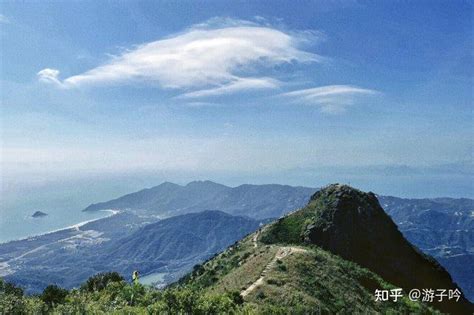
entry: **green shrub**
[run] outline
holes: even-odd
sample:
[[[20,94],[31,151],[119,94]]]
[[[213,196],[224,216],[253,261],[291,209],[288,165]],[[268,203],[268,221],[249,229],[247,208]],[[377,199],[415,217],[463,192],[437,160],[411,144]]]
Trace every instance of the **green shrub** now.
[[[43,292],[40,296],[41,300],[49,306],[54,307],[55,305],[64,303],[65,299],[68,294],[68,291],[56,285],[50,285],[45,288]]]
[[[100,291],[106,288],[107,284],[113,282],[121,282],[126,280],[118,273],[116,272],[108,272],[106,273],[100,273],[93,276],[88,279],[81,287],[82,290],[85,290],[91,292],[96,291]]]
[[[4,293],[0,294],[0,314],[25,314],[25,303],[23,297],[12,294],[2,294]]]
[[[249,256],[250,258],[251,253],[250,252],[246,252],[242,257],[242,260],[246,260]]]
[[[48,308],[47,306],[40,298],[36,297],[32,297],[24,299],[24,303],[26,312],[31,315],[37,315],[44,314],[46,313]]]
[[[14,295],[18,297],[24,296],[23,295],[24,293],[22,288],[18,287],[11,283],[7,282],[2,279],[0,279],[0,293],[3,293],[9,295]]]
[[[267,280],[267,283],[271,285],[282,286],[285,284],[285,281],[277,279],[272,279],[272,278]]]
[[[264,299],[266,296],[264,292],[263,291],[259,291],[256,295],[256,298],[259,299]]]

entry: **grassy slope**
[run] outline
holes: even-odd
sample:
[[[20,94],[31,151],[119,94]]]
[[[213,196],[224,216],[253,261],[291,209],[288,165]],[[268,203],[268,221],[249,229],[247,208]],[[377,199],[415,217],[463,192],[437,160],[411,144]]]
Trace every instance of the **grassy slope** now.
[[[301,244],[303,233],[309,224],[316,224],[322,226],[328,225],[329,224],[326,219],[322,216],[323,212],[329,209],[333,209],[337,201],[334,195],[330,194],[324,198],[319,198],[312,200],[303,208],[281,218],[274,223],[268,226],[261,238],[263,243],[271,244],[275,243],[296,244]],[[364,202],[359,200],[362,204]]]
[[[305,245],[301,242],[302,232],[307,224],[316,221],[320,224],[326,224],[325,220],[318,220],[322,210],[335,200],[329,199],[322,200],[314,200],[304,209],[264,227],[263,231],[251,234],[208,261],[195,267],[193,272],[189,274],[163,294],[150,291],[145,296],[157,294],[162,298],[152,299],[160,308],[150,308],[163,311],[163,301],[174,300],[168,297],[171,291],[179,302],[186,294],[190,296],[187,300],[193,301],[197,297],[188,293],[188,289],[203,295],[214,297],[241,292],[247,289],[259,279],[261,284],[244,296],[245,303],[242,307],[234,308],[234,313],[251,314],[318,314],[322,313],[363,314],[381,313],[386,314],[436,314],[437,312],[424,304],[409,301],[406,297],[397,302],[374,302],[374,289],[391,289],[395,287],[387,283],[377,275],[368,270],[317,247]],[[151,311],[147,300],[142,303],[143,307],[131,307],[125,312],[136,313]],[[286,255],[279,260],[274,257],[289,249]]]
[[[316,247],[303,246],[291,247],[280,244],[264,244],[256,238],[254,233],[202,265],[196,267],[194,271],[173,287],[163,291],[159,291],[123,283],[110,283],[102,292],[90,292],[79,290],[70,291],[63,302],[53,307],[48,307],[37,297],[18,297],[0,293],[0,314],[18,313],[39,314],[191,314],[305,314],[336,313],[349,314],[360,313],[367,314],[376,312],[386,314],[413,313],[424,314],[436,312],[419,303],[411,303],[406,298],[396,303],[378,303],[374,301],[373,293],[376,288],[394,288],[373,273],[339,257]],[[262,283],[244,297],[245,303],[241,305],[242,300],[237,294],[248,288],[260,278]],[[264,231],[257,235],[265,235]]]
[[[382,312],[387,313],[436,313],[421,303],[410,302],[407,297],[396,303],[385,302],[379,303],[374,301],[374,290],[395,288],[373,273],[353,263],[344,260],[337,256],[316,247],[300,246],[300,249],[279,260],[265,273],[262,284],[245,297],[245,302],[252,304],[257,309],[263,312],[284,313],[289,311],[293,313],[315,312],[319,311],[333,313],[337,312],[352,313]],[[263,270],[272,260],[279,249],[284,247],[278,244],[266,245],[258,241],[258,247],[254,246],[253,237],[254,233],[219,255],[200,266],[195,268],[194,272],[182,279],[181,283],[193,286],[210,293],[222,293],[230,291],[241,291],[247,288],[260,277]]]

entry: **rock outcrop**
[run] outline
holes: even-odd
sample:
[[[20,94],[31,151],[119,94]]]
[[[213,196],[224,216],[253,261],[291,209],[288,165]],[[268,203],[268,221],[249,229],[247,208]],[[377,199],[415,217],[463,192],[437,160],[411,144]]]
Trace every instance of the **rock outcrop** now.
[[[44,217],[48,215],[48,214],[41,211],[37,211],[31,215],[33,216],[31,217],[35,218]]]

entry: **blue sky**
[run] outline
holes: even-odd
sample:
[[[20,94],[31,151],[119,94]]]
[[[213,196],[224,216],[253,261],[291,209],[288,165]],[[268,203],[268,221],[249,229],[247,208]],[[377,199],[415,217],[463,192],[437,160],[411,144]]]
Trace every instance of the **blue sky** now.
[[[239,181],[284,182],[287,173],[288,183],[314,186],[311,182],[348,180],[344,172],[364,176],[363,185],[368,186],[373,172],[381,176],[409,176],[411,171],[435,177],[430,184],[448,179],[466,195],[472,194],[473,120],[472,104],[473,68],[473,7],[470,1],[297,1],[255,1],[235,2],[213,1],[148,2],[130,1],[22,2],[2,1],[0,5],[2,142],[2,172],[5,178],[16,179],[35,175],[64,177],[87,173],[185,172],[211,178],[218,173],[222,182],[239,175]],[[440,189],[437,193],[449,195],[454,193]]]

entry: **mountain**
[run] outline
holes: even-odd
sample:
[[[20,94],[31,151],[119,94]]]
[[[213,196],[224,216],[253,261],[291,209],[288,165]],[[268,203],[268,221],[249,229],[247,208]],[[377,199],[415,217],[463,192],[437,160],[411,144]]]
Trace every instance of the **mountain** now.
[[[407,291],[416,288],[420,289],[427,288],[452,290],[459,289],[447,271],[432,258],[423,254],[406,240],[390,217],[386,214],[373,193],[365,193],[344,185],[334,184],[314,193],[307,207],[280,219],[268,228],[262,236],[262,240],[268,244],[283,243],[318,246],[339,256],[346,260],[352,261],[378,274],[386,281],[402,288]],[[459,302],[452,301],[434,302],[432,305],[444,312],[464,314],[472,312],[472,305],[463,296]]]
[[[142,219],[130,213],[124,212],[77,227],[23,240],[0,244],[0,275],[9,281],[21,286],[31,293],[38,292],[52,282],[66,288],[75,287],[94,274],[111,270],[117,271],[128,279],[133,270],[139,270],[142,275],[155,274],[160,277],[160,284],[165,284],[177,279],[192,268],[192,266],[210,257],[259,227],[260,221],[244,217],[233,216],[219,211],[206,211],[199,213],[195,213],[178,216],[152,223],[147,223],[148,218]]]
[[[464,290],[469,300],[474,301],[474,259],[474,200],[463,198],[408,199],[386,196],[378,196],[380,202],[384,209],[394,220],[405,237],[425,253],[434,257],[449,271],[453,278]]]
[[[121,266],[118,270],[128,276],[135,269],[139,269],[142,274],[153,272],[168,272],[167,279],[174,279],[188,271],[194,265],[221,251],[239,239],[258,228],[260,221],[240,216],[233,216],[220,211],[206,211],[197,213],[192,213],[169,218],[152,224],[148,224],[134,233],[115,242],[111,242],[104,247],[105,260],[110,261],[112,266]],[[174,271],[172,275],[170,271]]]
[[[164,217],[191,212],[213,209],[224,211],[236,215],[246,215],[256,218],[265,218],[278,217],[292,210],[303,207],[317,188],[294,187],[279,185],[243,185],[233,188],[207,181],[196,181],[183,186],[171,183],[166,183],[106,202],[90,205],[84,211],[94,211],[102,209],[130,209],[143,215]],[[398,226],[404,237],[424,252],[434,257],[448,270],[455,280],[465,290],[466,296],[474,302],[474,272],[467,267],[474,265],[474,200],[463,198],[408,199],[388,196],[378,196],[382,206]]]
[[[250,309],[263,313],[315,312],[346,313],[433,313],[433,307],[455,313],[469,311],[472,306],[464,298],[457,304],[430,305],[409,301],[405,294],[414,285],[440,285],[442,289],[457,288],[445,270],[437,263],[408,244],[389,217],[382,210],[374,194],[366,194],[344,185],[332,185],[314,194],[306,207],[291,213],[250,235],[202,265],[198,265],[170,291],[143,293],[148,296],[175,294],[179,298],[186,296],[187,288],[194,288],[199,294],[212,296],[220,301],[227,301],[229,292],[240,292],[244,300],[242,312],[246,313]],[[37,292],[51,282],[68,287],[76,286],[97,272],[117,270],[127,278],[135,268],[141,272],[143,282],[165,284],[175,280],[196,264],[205,260],[258,227],[262,220],[234,216],[218,211],[207,211],[177,216],[159,221],[159,215],[150,210],[134,207],[109,217],[69,229],[18,241],[0,244],[0,274],[8,280],[25,287],[28,292]],[[279,194],[287,186],[269,185],[262,187],[247,185],[231,188],[210,182],[194,182],[184,186],[167,183],[159,186],[171,195],[174,190],[187,191],[184,205],[187,210],[202,207],[201,193],[206,199],[213,187],[221,192],[213,198],[228,201],[227,209],[242,209],[242,205],[232,206],[229,200],[245,201],[249,210],[264,203],[257,193]],[[417,208],[423,200],[408,200],[391,197],[380,197],[384,206],[392,211],[392,215],[401,221],[400,227],[409,225],[403,219],[405,213],[412,213],[407,219],[415,230],[430,221],[417,220],[417,215],[422,214]],[[376,289],[390,290],[398,287],[404,287],[404,297],[398,302],[375,302],[374,293]],[[429,201],[438,203],[445,213],[454,215],[470,205],[459,199],[443,199]],[[154,199],[165,200],[179,212],[177,196],[168,196],[164,192]],[[153,194],[146,190],[141,193],[143,205]],[[469,266],[459,264],[454,266],[469,273]],[[148,301],[144,296],[141,303],[143,308],[149,309]],[[109,306],[115,310],[118,304],[114,299]],[[470,221],[463,220],[460,225]]]
[[[187,213],[208,210],[220,210],[235,215],[247,216],[257,219],[262,219],[281,216],[290,210],[298,208],[306,204],[309,197],[317,189],[302,187],[295,187],[284,185],[243,185],[233,188],[209,181],[196,181],[183,186],[167,182],[157,186],[126,195],[110,201],[93,204],[87,207],[84,211],[94,211],[106,209],[128,209],[163,216],[172,216]]]
[[[56,282],[69,286],[79,282],[96,272],[104,270],[99,262],[74,265],[75,260],[83,261],[87,256],[90,261],[95,261],[95,257],[113,256],[122,252],[116,250],[117,241],[128,237],[140,228],[157,222],[161,218],[175,215],[214,209],[237,215],[247,214],[251,217],[260,219],[278,217],[292,210],[303,207],[317,189],[279,185],[243,185],[233,188],[207,181],[195,181],[184,186],[168,183],[127,195],[112,201],[88,206],[88,211],[111,208],[122,209],[120,213],[110,218],[96,221],[76,229],[71,229],[32,238],[26,240],[0,244],[0,276],[8,274],[27,287],[37,290],[46,284],[47,274]],[[467,297],[474,301],[474,273],[471,268],[474,264],[474,232],[473,215],[474,203],[472,199],[454,199],[448,198],[426,199],[408,199],[384,196],[378,196],[382,206],[395,222],[405,238],[424,252],[434,257],[447,269],[454,279],[463,289]],[[181,274],[186,268],[181,268],[179,260],[172,261],[174,267],[171,271],[165,269],[171,261],[165,260],[164,265],[156,269],[148,268],[144,273],[156,271],[164,276],[159,283],[168,283]],[[73,277],[62,277],[51,270],[57,267],[62,261],[66,262]],[[182,258],[182,266],[189,266],[188,258]],[[176,231],[176,235],[186,233],[186,229]]]
[[[314,246],[281,244],[265,244],[261,242],[257,232],[234,245],[214,258],[196,267],[175,286],[177,290],[190,287],[206,295],[218,295],[237,291],[243,299],[243,306],[254,311],[249,314],[437,314],[433,308],[420,302],[411,302],[405,297],[397,301],[376,302],[374,296],[375,289],[390,290],[396,288],[374,273],[355,264]]]
[[[70,287],[82,282],[90,276],[98,272],[103,271],[108,262],[94,262],[96,258],[102,257],[103,253],[102,247],[105,243],[118,240],[125,235],[129,235],[138,229],[148,220],[126,212],[122,212],[115,215],[82,225],[20,240],[0,244],[0,276],[22,287],[29,293],[36,293],[52,282],[66,287]]]
[[[446,271],[437,263],[414,248],[401,234],[394,223],[380,206],[374,194],[367,193],[342,185],[330,185],[313,195],[308,205],[302,209],[289,214],[264,227],[203,264],[195,267],[192,273],[181,279],[177,286],[191,286],[203,291],[218,294],[238,290],[245,302],[271,313],[436,313],[432,308],[454,314],[470,314],[474,309],[473,305],[462,296],[458,303],[447,299],[441,303],[420,303],[408,300],[407,293],[414,288],[434,288],[459,290]],[[391,290],[403,288],[403,297],[396,301],[375,302],[375,290]]]

